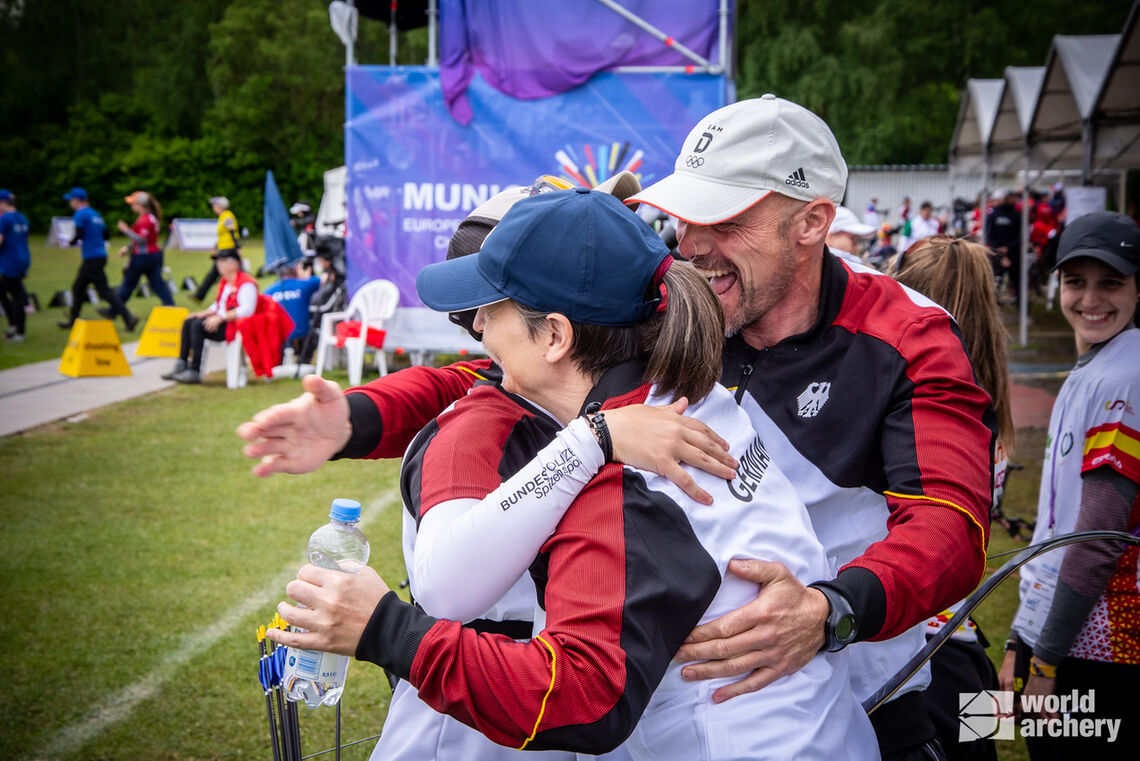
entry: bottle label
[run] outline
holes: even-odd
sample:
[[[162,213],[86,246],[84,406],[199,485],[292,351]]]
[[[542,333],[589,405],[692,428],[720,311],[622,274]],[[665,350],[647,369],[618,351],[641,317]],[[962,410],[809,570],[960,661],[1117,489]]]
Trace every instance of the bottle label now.
[[[308,650],[296,650],[291,648],[289,652],[288,666],[293,668],[296,677],[322,682],[334,681],[338,678],[339,662],[340,655]]]

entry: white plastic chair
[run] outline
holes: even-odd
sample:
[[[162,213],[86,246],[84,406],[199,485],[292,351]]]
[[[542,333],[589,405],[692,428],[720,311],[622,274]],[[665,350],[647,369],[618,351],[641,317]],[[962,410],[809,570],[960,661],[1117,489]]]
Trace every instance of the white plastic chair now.
[[[225,348],[226,354],[226,385],[228,389],[238,389],[246,386],[248,381],[246,363],[241,334],[237,333],[232,341],[227,342],[219,341],[206,341],[203,347],[202,367],[205,368],[205,351],[208,346],[212,345]]]
[[[327,352],[336,347],[336,323],[347,320],[358,320],[361,324],[359,336],[346,339],[345,344],[350,385],[359,385],[361,381],[364,354],[367,347],[366,341],[368,329],[383,330],[384,321],[392,317],[398,305],[400,291],[392,282],[385,280],[374,280],[362,286],[352,298],[346,310],[324,314],[321,323],[319,341],[316,356],[316,375],[322,375],[325,367]],[[384,350],[376,349],[375,354],[376,366],[381,376],[388,374]]]

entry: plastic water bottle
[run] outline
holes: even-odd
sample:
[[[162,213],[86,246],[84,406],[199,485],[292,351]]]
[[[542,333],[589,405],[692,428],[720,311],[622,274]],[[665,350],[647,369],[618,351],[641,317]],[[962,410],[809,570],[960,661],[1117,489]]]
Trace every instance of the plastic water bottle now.
[[[315,531],[308,541],[308,555],[310,563],[321,567],[353,574],[365,566],[369,556],[369,543],[358,527],[361,514],[361,503],[348,499],[335,499],[332,503],[329,522]],[[335,705],[343,693],[350,657],[329,653],[288,648],[282,682],[286,689],[288,699],[295,702],[303,700],[309,708],[315,708],[321,705]]]

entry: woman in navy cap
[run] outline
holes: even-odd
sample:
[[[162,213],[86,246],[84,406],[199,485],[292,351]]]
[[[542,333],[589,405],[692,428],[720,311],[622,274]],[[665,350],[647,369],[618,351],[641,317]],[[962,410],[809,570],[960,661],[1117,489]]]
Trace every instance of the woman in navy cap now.
[[[1140,298],[1140,231],[1135,221],[1120,213],[1104,211],[1084,215],[1066,226],[1057,248],[1061,310],[1074,332],[1078,359],[1057,396],[1050,420],[1041,481],[1034,543],[1067,532],[1103,529],[1140,534],[1140,332],[1134,323]],[[1137,546],[1094,540],[1055,550],[1030,561],[1021,569],[1020,602],[998,679],[1006,691],[1024,686],[1024,697],[1042,704],[1022,703],[1022,710],[1033,731],[1022,728],[1032,759],[1073,758],[1134,758],[1140,735],[1140,706],[1133,693],[1140,680],[1140,593]],[[1063,728],[1090,726],[1085,738],[1050,730]],[[1072,696],[1084,697],[1068,708],[1060,707],[1058,696]]]
[[[805,583],[830,576],[829,563],[808,522],[806,510],[728,390],[718,385],[724,318],[708,282],[689,264],[675,261],[652,230],[613,196],[581,189],[546,193],[517,202],[486,238],[478,254],[426,267],[416,287],[426,305],[444,312],[478,309],[472,326],[503,373],[501,383],[481,383],[416,436],[405,457],[400,480],[406,508],[415,518],[413,593],[427,610],[449,611],[437,617],[400,601],[374,572],[365,570],[346,581],[306,565],[287,592],[307,609],[279,605],[282,616],[308,633],[273,631],[276,642],[356,655],[406,679],[422,700],[508,747],[598,754],[620,747],[636,759],[878,759],[878,747],[869,719],[850,690],[846,653],[821,653],[800,671],[732,702],[714,702],[713,692],[731,679],[686,682],[672,657],[695,626],[736,609],[756,596],[756,585],[726,573],[731,558],[744,556],[782,562]],[[662,475],[614,463],[605,411],[632,404],[677,404],[722,434],[741,465],[729,480],[690,470],[713,503],[697,503]],[[528,571],[540,605],[530,637],[463,627]],[[560,496],[578,494],[563,515]]]

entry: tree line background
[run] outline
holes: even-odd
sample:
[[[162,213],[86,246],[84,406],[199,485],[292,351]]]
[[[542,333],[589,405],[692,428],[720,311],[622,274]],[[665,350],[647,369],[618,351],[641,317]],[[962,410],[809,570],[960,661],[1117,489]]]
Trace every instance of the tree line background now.
[[[163,202],[166,218],[211,216],[205,199],[218,193],[229,196],[243,226],[260,226],[264,170],[273,169],[284,198],[319,201],[323,171],[343,163],[343,47],[330,28],[324,0],[0,0],[0,186],[12,189],[34,228],[46,230],[50,216],[70,213],[59,195],[72,185],[84,186],[105,215],[128,214],[120,199],[135,189],[149,189]],[[1043,65],[1053,34],[1119,33],[1132,0],[953,1],[929,4],[912,0],[737,0],[737,94],[742,99],[770,91],[810,107],[832,126],[850,164],[944,163],[967,77],[1000,77],[1006,65]],[[361,18],[356,57],[360,63],[387,63],[389,55],[386,24]],[[399,63],[423,64],[427,53],[426,28],[399,33]]]

